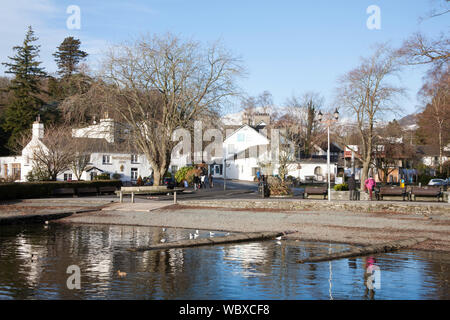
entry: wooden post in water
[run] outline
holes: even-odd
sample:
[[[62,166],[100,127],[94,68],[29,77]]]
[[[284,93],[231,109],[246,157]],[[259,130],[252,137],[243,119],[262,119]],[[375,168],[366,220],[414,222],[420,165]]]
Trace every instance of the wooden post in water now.
[[[384,243],[367,246],[346,251],[329,254],[328,255],[312,257],[301,260],[297,260],[298,263],[314,262],[318,262],[329,261],[339,259],[363,256],[371,254],[382,253],[389,252],[409,247],[425,241],[429,239],[424,237],[422,238],[413,238],[405,239]]]
[[[182,240],[171,242],[161,243],[148,246],[133,248],[128,249],[132,251],[164,250],[176,248],[199,247],[197,246],[215,245],[244,242],[257,241],[268,240],[291,233],[292,232],[256,232],[252,233],[239,233],[227,236],[203,238],[186,240]]]

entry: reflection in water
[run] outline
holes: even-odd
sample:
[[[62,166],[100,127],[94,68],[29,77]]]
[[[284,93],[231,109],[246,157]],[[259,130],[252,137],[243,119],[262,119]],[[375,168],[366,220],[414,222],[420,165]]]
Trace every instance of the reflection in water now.
[[[138,252],[129,252],[128,248],[158,243],[163,238],[172,241],[188,238],[195,230],[121,226],[57,225],[41,226],[3,226],[0,230],[0,299],[375,299],[375,290],[367,286],[369,274],[365,271],[371,266],[378,266],[383,278],[380,289],[376,287],[376,299],[449,299],[450,255],[425,252],[406,251],[369,257],[317,263],[296,264],[296,260],[348,248],[343,245],[289,241],[272,241],[193,248]],[[81,272],[81,290],[70,290],[66,287],[67,269],[71,265],[79,265]],[[209,230],[200,231],[200,237],[209,237]],[[126,276],[119,277],[117,270],[125,272]],[[225,233],[215,232],[215,236],[224,236]]]

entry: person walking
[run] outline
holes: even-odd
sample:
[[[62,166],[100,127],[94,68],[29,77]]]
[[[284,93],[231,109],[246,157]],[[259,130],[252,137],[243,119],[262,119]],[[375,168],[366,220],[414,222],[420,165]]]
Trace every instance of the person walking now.
[[[349,177],[348,182],[348,187],[350,192],[350,196],[349,199],[351,201],[356,200],[356,184],[355,175],[353,174]]]
[[[211,171],[209,174],[209,178],[208,176],[209,180],[209,187],[212,188],[214,187],[213,182],[213,177]]]
[[[207,176],[203,174],[201,177],[201,188],[206,188],[205,181],[206,177]]]
[[[372,201],[373,191],[373,189],[376,183],[372,176],[369,176],[369,178],[365,180],[365,186],[369,194],[370,201]]]

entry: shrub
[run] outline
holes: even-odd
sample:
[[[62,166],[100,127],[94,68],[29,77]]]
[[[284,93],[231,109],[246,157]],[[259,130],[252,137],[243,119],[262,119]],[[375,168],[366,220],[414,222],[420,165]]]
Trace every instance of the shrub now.
[[[418,175],[418,183],[421,183],[423,185],[427,185],[429,182],[433,177],[433,176],[425,174],[422,174]]]
[[[177,183],[181,183],[186,179],[186,175],[192,168],[191,166],[187,166],[179,169],[175,174],[175,179]]]
[[[108,173],[103,173],[101,174],[100,174],[94,177],[94,180],[110,180],[110,174]]]
[[[122,175],[118,173],[114,173],[113,175],[112,173],[112,179],[115,180],[120,180],[122,176]]]
[[[349,184],[344,183],[342,184],[338,184],[334,186],[334,190],[337,191],[347,191],[349,190],[348,185]]]
[[[47,172],[46,172],[36,167],[32,169],[26,176],[27,181],[31,182],[36,181],[51,181],[51,179]]]
[[[277,196],[287,196],[292,194],[292,191],[289,186],[286,182],[282,182],[280,178],[278,177],[269,176],[267,180],[267,181],[269,185],[270,195]]]
[[[40,198],[52,196],[53,190],[61,188],[74,188],[76,193],[78,188],[91,187],[98,188],[106,186],[112,186],[119,188],[123,183],[119,180],[107,180],[105,181],[74,181],[70,182],[62,181],[29,182],[11,183],[4,183],[0,184],[0,200],[26,199],[29,198]]]

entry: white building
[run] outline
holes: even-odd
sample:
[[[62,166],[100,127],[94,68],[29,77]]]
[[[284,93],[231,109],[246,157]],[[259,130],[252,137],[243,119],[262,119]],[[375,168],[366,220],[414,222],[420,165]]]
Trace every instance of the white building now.
[[[106,173],[112,175],[116,173],[123,182],[137,180],[139,176],[146,177],[151,175],[152,170],[145,156],[136,152],[131,152],[121,148],[120,137],[120,132],[117,124],[111,119],[101,119],[100,122],[86,128],[77,129],[72,132],[73,139],[89,139],[89,143],[93,144],[95,152],[90,152],[88,166],[81,176],[81,180],[93,180],[96,175]],[[27,181],[27,176],[33,168],[33,154],[35,149],[39,147],[46,149],[43,139],[44,135],[44,124],[37,121],[33,123],[32,132],[32,140],[23,148],[21,156],[9,157],[0,157],[0,177],[6,179],[10,179],[23,182]],[[57,180],[76,180],[75,174],[69,169],[57,175]]]
[[[291,143],[282,136],[266,129],[266,124],[271,119],[259,113],[258,124],[252,126],[248,123],[229,131],[222,145],[222,157],[212,157],[209,168],[214,177],[250,181],[254,180],[258,171],[267,175],[279,175],[279,163],[270,159],[278,159],[276,144],[287,145]],[[89,164],[81,176],[81,180],[92,180],[97,175],[104,173],[112,175],[116,174],[120,180],[125,182],[136,181],[139,176],[144,177],[152,176],[152,169],[146,156],[135,151],[130,151],[130,146],[126,145],[128,128],[112,119],[105,117],[92,125],[72,130],[72,139],[87,139],[93,150],[89,155]],[[45,127],[38,121],[33,124],[31,140],[23,150],[21,156],[0,158],[0,178],[12,178],[17,181],[27,181],[27,176],[33,168],[33,156],[35,148],[39,147],[46,148],[43,141]],[[293,159],[288,165],[288,174],[303,181],[326,181],[328,172],[326,160],[323,156],[327,150],[322,147],[315,145],[317,159]],[[192,154],[181,155],[173,151],[169,170],[172,174],[182,167],[192,164]],[[77,176],[68,168],[57,176],[57,180],[75,180]],[[330,164],[330,173],[335,176],[337,172],[337,163],[333,161]]]

